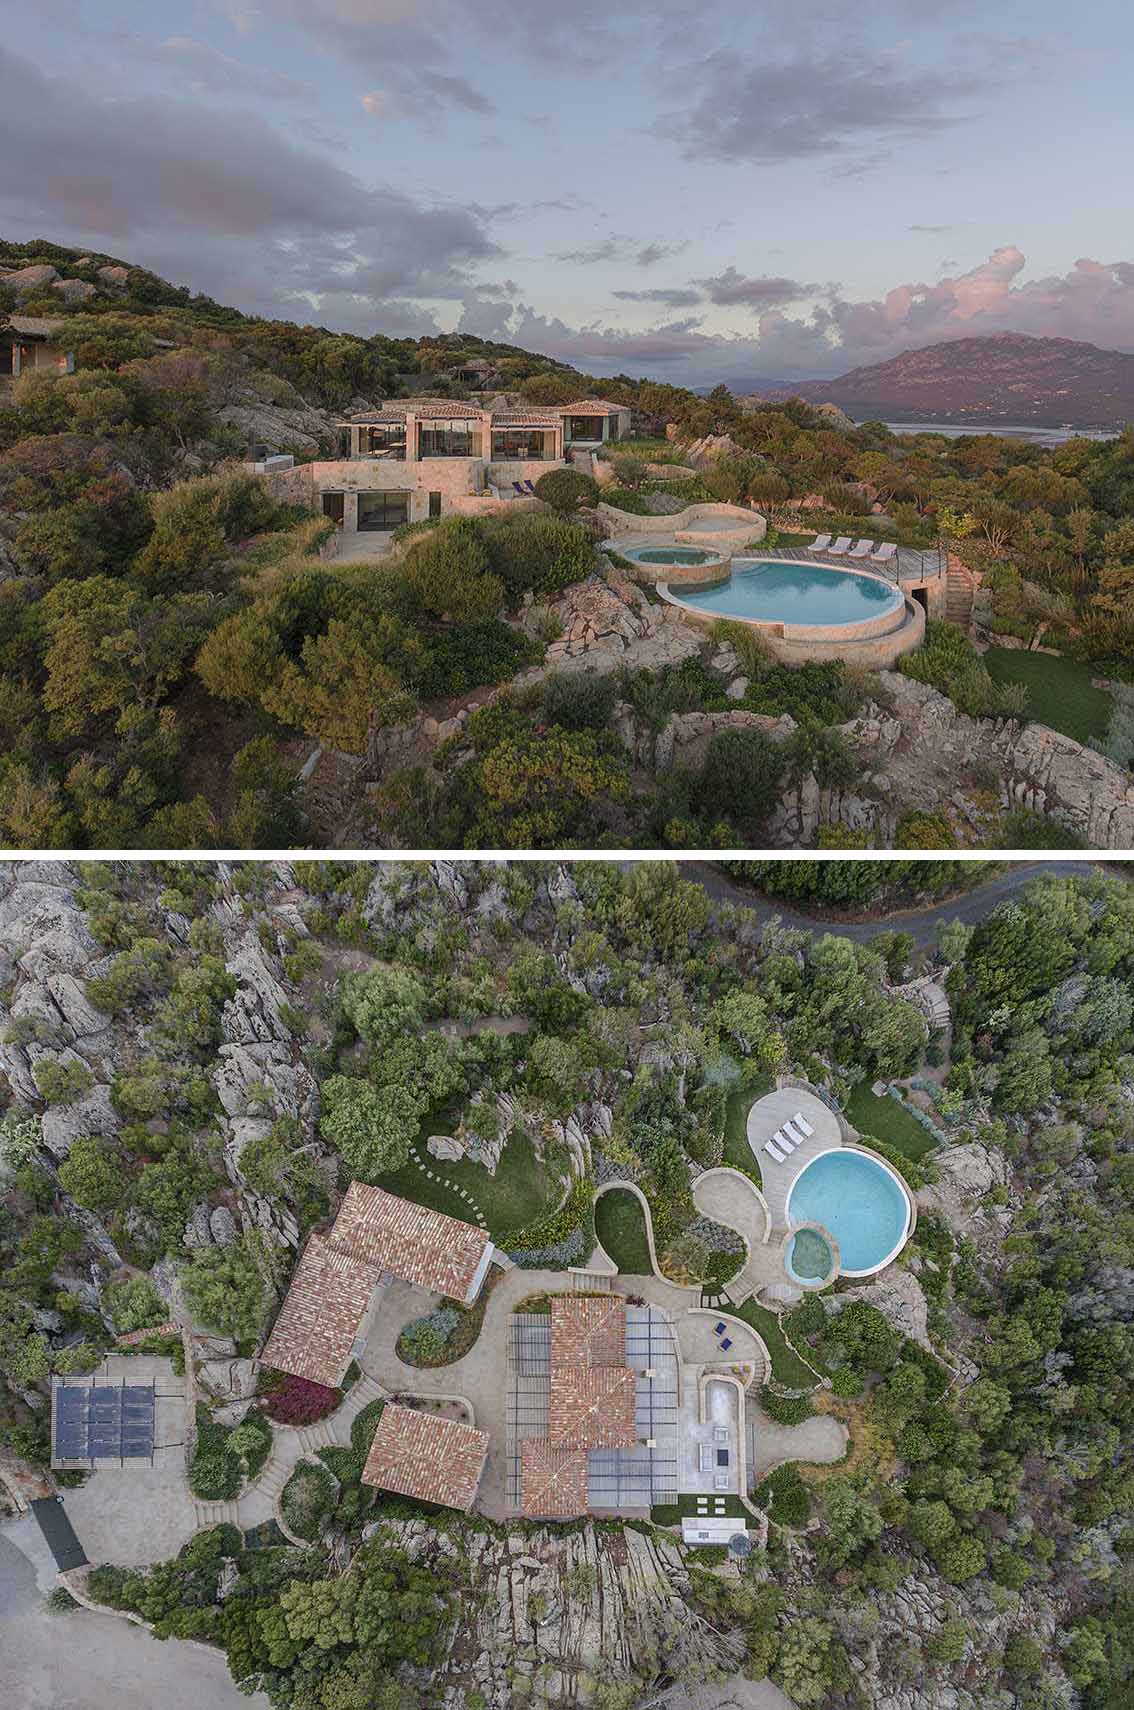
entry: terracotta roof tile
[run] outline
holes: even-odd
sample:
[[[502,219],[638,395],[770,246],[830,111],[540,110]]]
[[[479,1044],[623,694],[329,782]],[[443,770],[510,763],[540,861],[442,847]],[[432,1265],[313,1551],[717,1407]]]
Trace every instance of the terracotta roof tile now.
[[[540,426],[552,428],[559,427],[561,419],[557,411],[545,410],[506,409],[492,414],[492,424],[494,428],[520,426]]]
[[[591,398],[556,407],[559,415],[576,415],[621,413],[630,411],[630,406],[600,399]]]
[[[585,1514],[588,1502],[587,1459],[585,1451],[556,1448],[546,1439],[527,1439],[521,1443],[521,1506],[524,1514],[532,1518],[569,1519]]]
[[[492,1243],[486,1230],[359,1182],[350,1183],[329,1238],[335,1247],[400,1279],[461,1302],[471,1299],[474,1283]]]
[[[635,1416],[636,1384],[634,1373],[627,1366],[553,1367],[551,1373],[547,1440],[555,1447],[577,1449],[633,1447],[637,1440]]]
[[[362,1475],[363,1482],[418,1500],[432,1502],[467,1511],[472,1505],[488,1454],[489,1435],[466,1424],[389,1402],[384,1407]]]
[[[379,1268],[332,1247],[326,1239],[312,1233],[301,1256],[290,1287],[262,1356],[264,1365],[331,1387],[338,1386],[345,1372],[359,1328],[381,1274]]]
[[[624,1300],[618,1295],[560,1295],[551,1299],[551,1365],[621,1366],[625,1364],[626,1338],[626,1312]]]

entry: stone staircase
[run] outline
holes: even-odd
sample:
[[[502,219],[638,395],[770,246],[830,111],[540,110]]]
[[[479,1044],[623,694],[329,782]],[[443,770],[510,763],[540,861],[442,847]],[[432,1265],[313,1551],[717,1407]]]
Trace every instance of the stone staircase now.
[[[948,621],[967,629],[971,621],[974,596],[974,585],[971,575],[966,569],[950,559],[946,574],[946,593],[945,616]]]
[[[216,1502],[193,1500],[192,1507],[198,1529],[210,1528],[225,1523],[240,1527],[240,1502],[236,1500]]]

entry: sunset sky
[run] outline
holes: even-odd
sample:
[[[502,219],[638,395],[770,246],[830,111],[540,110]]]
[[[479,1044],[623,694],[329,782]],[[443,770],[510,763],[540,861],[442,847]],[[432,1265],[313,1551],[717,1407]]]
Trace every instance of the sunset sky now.
[[[828,375],[942,338],[1005,329],[1067,336],[1134,351],[1132,16],[1127,0],[999,0],[995,7],[954,0],[847,5],[846,0],[569,0],[187,0],[99,0],[97,5],[45,1],[6,10],[0,61],[0,235],[95,246],[245,309],[359,331],[398,334],[457,328],[543,350],[597,373],[624,371],[690,384]]]

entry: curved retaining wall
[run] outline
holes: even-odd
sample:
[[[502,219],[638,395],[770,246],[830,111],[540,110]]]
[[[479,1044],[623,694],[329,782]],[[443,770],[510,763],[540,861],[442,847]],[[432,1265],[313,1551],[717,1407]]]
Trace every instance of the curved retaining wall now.
[[[682,544],[726,548],[764,540],[768,523],[762,514],[722,502],[707,502],[690,505],[681,511],[667,514],[637,514],[624,511],[600,501],[596,509],[612,535],[671,536]],[[698,522],[710,518],[735,519],[735,527],[698,530]]]
[[[901,604],[878,617],[841,625],[803,625],[747,618],[720,612],[702,612],[688,605],[672,588],[679,586],[686,592],[697,592],[711,586],[721,586],[727,578],[719,575],[708,581],[702,569],[700,584],[671,576],[655,585],[661,598],[680,612],[684,621],[705,630],[722,620],[740,623],[757,630],[780,663],[799,664],[809,661],[853,660],[876,670],[891,669],[900,657],[923,645],[927,615],[920,603],[904,595]],[[820,565],[819,568],[844,570],[844,566]],[[851,574],[870,575],[869,571],[846,571]]]

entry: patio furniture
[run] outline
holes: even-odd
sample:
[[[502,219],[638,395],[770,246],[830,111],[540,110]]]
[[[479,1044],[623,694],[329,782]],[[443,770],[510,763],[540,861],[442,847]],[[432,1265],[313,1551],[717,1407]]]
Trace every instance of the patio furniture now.
[[[772,1141],[767,1141],[763,1149],[777,1162],[781,1164],[785,1162],[785,1156]]]
[[[703,1475],[713,1471],[713,1462],[711,1446],[707,1443],[700,1443],[698,1451],[698,1469]]]
[[[802,1144],[805,1137],[795,1129],[790,1121],[786,1121],[783,1126],[783,1131],[786,1137],[788,1138],[797,1146]]]
[[[529,496],[526,492],[524,487],[520,481],[513,481],[512,484],[514,491],[517,496],[525,498]]]
[[[728,1444],[730,1437],[730,1432],[728,1427],[715,1427],[713,1433],[714,1441],[721,1444]]]
[[[725,1337],[720,1340],[720,1346],[723,1352],[729,1350],[733,1344],[731,1338]]]
[[[718,1321],[714,1327],[714,1333],[719,1336],[725,1332],[726,1328],[725,1321]]]
[[[793,1125],[800,1130],[805,1136],[809,1138],[813,1136],[814,1130],[812,1126],[799,1111],[792,1118]]]
[[[832,538],[830,533],[818,535],[812,543],[807,548],[808,552],[819,554],[829,549]]]
[[[774,1137],[777,1143],[785,1153],[789,1155],[795,1150],[797,1142],[787,1135],[783,1128],[777,1131]]]
[[[715,1475],[714,1482],[714,1488],[718,1490],[728,1490],[731,1482],[728,1474],[723,1473]]]
[[[831,555],[835,556],[846,555],[852,543],[852,537],[848,536],[840,536],[829,549]]]
[[[530,479],[524,479],[522,484],[528,495],[538,497],[534,484]]]
[[[874,541],[866,539],[860,539],[857,543],[846,555],[851,558],[859,559],[868,557],[874,548]]]
[[[891,541],[881,543],[871,555],[871,562],[887,563],[894,559],[898,551],[898,545]]]

